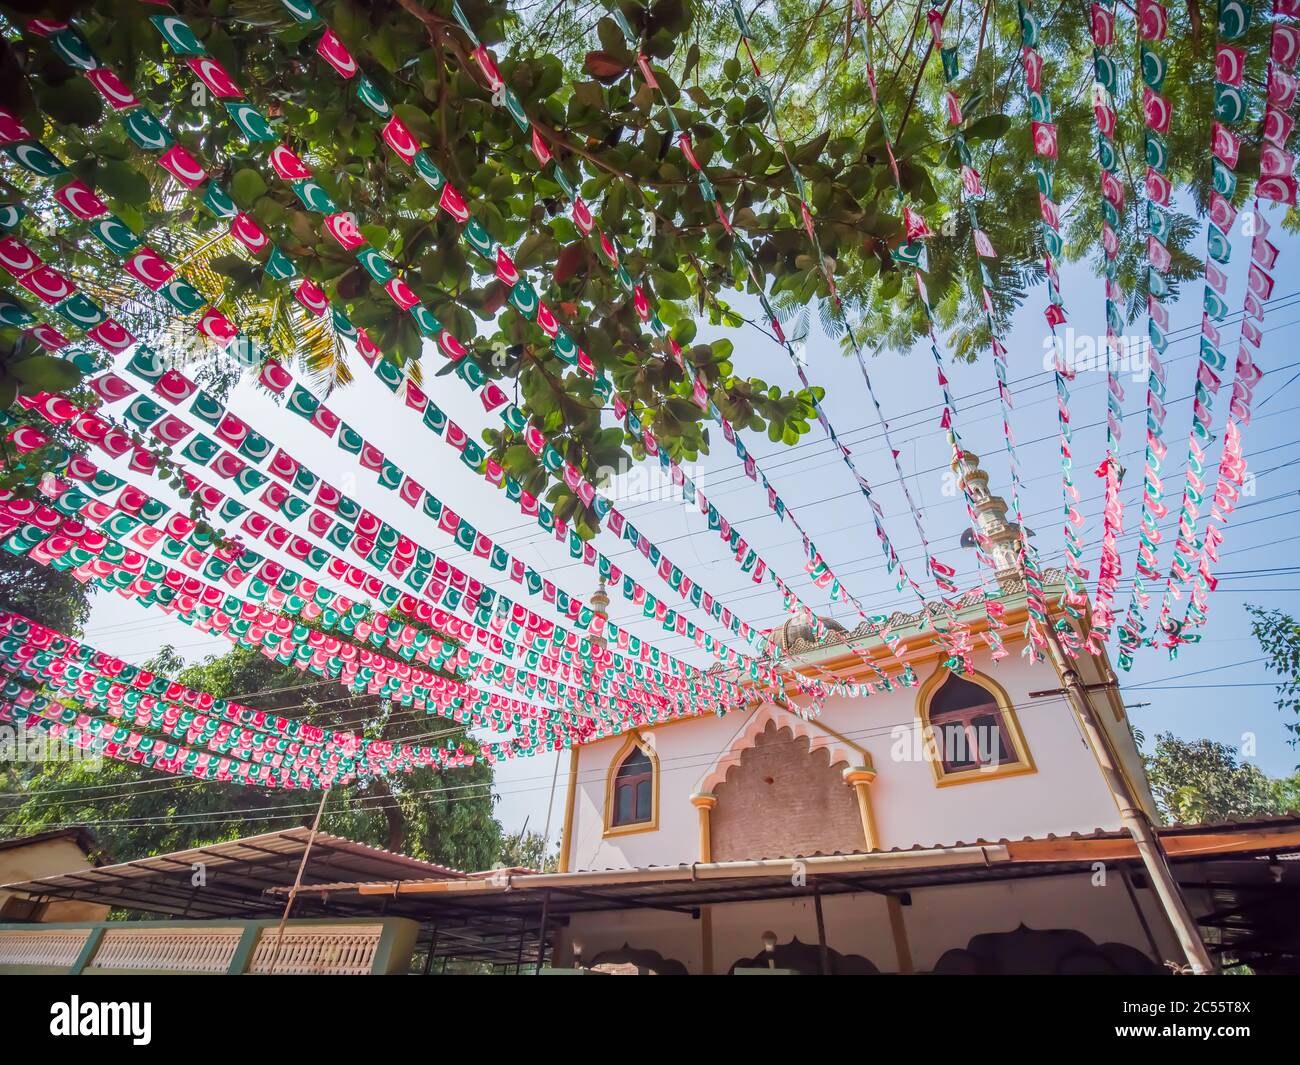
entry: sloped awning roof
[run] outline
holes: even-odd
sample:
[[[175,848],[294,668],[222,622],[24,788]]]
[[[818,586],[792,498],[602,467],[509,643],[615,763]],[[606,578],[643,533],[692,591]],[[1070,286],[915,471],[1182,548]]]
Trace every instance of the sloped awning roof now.
[[[76,899],[130,910],[193,919],[231,917],[250,918],[276,916],[283,910],[284,897],[269,894],[269,889],[292,886],[311,834],[307,827],[293,828],[111,865],[2,885],[4,889],[43,899]],[[465,879],[464,872],[324,833],[317,833],[303,872],[303,887],[327,883],[353,883],[379,880],[396,882]],[[330,906],[332,914],[352,909],[373,914],[373,904],[350,907],[346,904]],[[297,909],[301,917],[320,906],[314,899],[302,898]],[[201,872],[202,884],[194,883]]]
[[[318,897],[331,907],[366,904],[387,914],[410,916],[438,929],[433,954],[511,963],[517,951],[525,960],[536,958],[537,940],[576,913],[646,908],[693,916],[702,905],[859,892],[898,894],[922,888],[1062,875],[1088,870],[1098,861],[1140,869],[1137,847],[1125,831],[1096,831],[1091,833],[941,845],[896,850],[552,874],[498,872],[454,881],[338,883],[304,889],[297,898]],[[1240,881],[1273,880],[1268,868],[1274,859],[1300,870],[1300,815],[1216,824],[1165,826],[1158,831],[1177,877],[1189,887],[1222,889],[1226,910]],[[1232,913],[1235,939],[1248,938],[1254,926],[1251,915]],[[802,862],[803,879],[790,876],[795,862]],[[1294,891],[1293,873],[1285,878]],[[283,898],[286,889],[272,889]]]

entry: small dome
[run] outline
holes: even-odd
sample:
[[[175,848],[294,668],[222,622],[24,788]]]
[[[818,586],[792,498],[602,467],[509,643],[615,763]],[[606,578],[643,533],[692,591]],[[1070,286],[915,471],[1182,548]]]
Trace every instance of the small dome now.
[[[780,626],[769,631],[768,638],[782,653],[790,653],[795,644],[815,645],[820,642],[816,637],[812,621],[804,616],[790,617]],[[833,619],[823,618],[821,622],[827,632],[847,633],[843,625]]]

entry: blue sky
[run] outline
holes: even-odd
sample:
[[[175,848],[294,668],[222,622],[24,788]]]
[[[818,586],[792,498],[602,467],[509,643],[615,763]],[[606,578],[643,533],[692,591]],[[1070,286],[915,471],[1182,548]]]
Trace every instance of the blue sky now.
[[[1300,536],[1295,530],[1300,440],[1293,413],[1300,362],[1287,340],[1300,320],[1296,239],[1281,234],[1276,211],[1270,236],[1282,249],[1258,363],[1267,375],[1256,389],[1256,418],[1243,439],[1254,483],[1228,528],[1203,641],[1170,662],[1163,651],[1145,650],[1121,685],[1135,723],[1150,739],[1160,730],[1239,745],[1252,736],[1258,765],[1273,776],[1289,773],[1298,761],[1245,613],[1246,602],[1295,612],[1300,575],[1259,575],[1260,567],[1290,566]],[[355,359],[357,382],[328,400],[338,414],[478,527],[573,594],[590,594],[596,576],[463,466],[453,451],[426,431]],[[914,606],[886,574],[865,501],[816,423],[797,447],[787,449],[749,433],[745,442],[838,575],[868,610],[884,612]],[[974,554],[957,546],[967,513],[947,473],[949,450],[938,424],[941,399],[927,348],[880,358],[872,363],[872,378],[937,557],[956,568],[963,588],[979,583]],[[1061,494],[1052,375],[1045,368],[1044,291],[1032,291],[1006,339],[1015,406],[1012,418],[1025,480],[1024,511],[1044,563],[1061,562]],[[918,538],[857,366],[814,326],[807,346],[808,376],[827,390],[824,407],[885,509],[887,530],[917,579],[924,577]],[[635,473],[621,490],[623,510],[684,570],[755,626],[768,627],[783,619],[781,600],[770,583],[757,587],[737,569],[698,513],[660,485],[652,500],[633,495],[645,482]],[[378,514],[476,575],[490,575],[430,523],[375,486],[369,475],[316,431],[242,385],[230,400],[233,411]],[[761,489],[744,477],[731,450],[715,428],[713,453],[691,472],[706,494],[814,608],[852,624],[854,618],[804,578],[797,532],[769,511]],[[99,594],[86,629],[86,641],[138,663],[169,642],[189,661],[226,650],[229,644],[107,594]],[[1171,314],[1165,489],[1173,512],[1181,495],[1197,352],[1201,285],[1189,285]],[[1086,565],[1095,577],[1103,482],[1092,473],[1104,455],[1105,374],[1096,369],[1081,371],[1072,387],[1076,478],[1082,497]],[[949,366],[963,444],[981,455],[994,491],[1009,497],[1009,478],[990,356],[973,366]],[[508,829],[544,827],[555,757],[543,756],[498,768],[499,816]],[[1124,576],[1131,577],[1142,480],[1146,383],[1125,372]],[[702,327],[701,337],[730,336],[736,372],[792,388],[798,382],[782,347],[747,325],[735,331]],[[1062,271],[1062,291],[1076,337],[1095,337],[1104,332],[1102,283],[1084,263]],[[489,423],[478,402],[455,377],[433,378],[442,358],[432,351],[426,358],[427,390],[452,417],[475,434]],[[668,638],[619,598],[613,601],[613,620],[702,666],[706,658],[682,638]],[[603,532],[599,547],[655,591],[661,588],[635,551]],[[1236,235],[1229,306],[1240,306],[1249,241]],[[551,839],[557,835],[565,779],[561,771],[551,819]],[[1235,356],[1238,314],[1222,332],[1230,361]],[[1215,429],[1222,430],[1227,389],[1216,404]],[[1163,546],[1161,566],[1168,566],[1172,531]],[[1127,584],[1120,585],[1119,609],[1127,603]],[[737,307],[756,310],[754,301],[741,297]],[[1143,319],[1130,332],[1145,333]]]

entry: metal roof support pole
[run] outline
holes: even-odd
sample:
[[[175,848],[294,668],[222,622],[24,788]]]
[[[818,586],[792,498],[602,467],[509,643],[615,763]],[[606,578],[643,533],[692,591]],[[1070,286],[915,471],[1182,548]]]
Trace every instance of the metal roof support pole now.
[[[437,949],[439,929],[439,925],[436,921],[432,926],[430,943],[423,970],[423,975],[430,975],[432,962]]]
[[[1123,825],[1133,839],[1157,897],[1179,941],[1192,972],[1198,976],[1213,973],[1213,965],[1179,886],[1171,871],[1163,848],[1127,777],[1119,770],[1118,760],[1091,700],[1091,695],[1064,653],[1051,623],[1043,625],[1050,657],[1061,681],[1064,691],[1097,762],[1103,779],[1116,805]]]
[[[817,927],[820,964],[821,975],[831,975],[831,970],[826,935],[826,931],[820,886],[814,879],[813,886],[814,904]]]
[[[278,926],[276,943],[268,967],[268,975],[274,975],[279,955],[281,951],[286,923],[300,886],[309,856],[318,831],[324,808],[330,792],[326,788],[322,793],[322,797],[314,818],[310,833],[298,867],[294,882],[291,888]]]
[[[548,890],[543,892],[543,901],[541,911],[538,948],[534,973],[536,975],[541,973],[545,956],[546,944],[546,937],[548,928],[549,908],[551,894]]]
[[[1160,953],[1159,948],[1136,893],[1129,871],[1125,868],[1122,872],[1123,882],[1136,916],[1143,930],[1151,950],[1152,959],[1158,964],[1160,960]]]

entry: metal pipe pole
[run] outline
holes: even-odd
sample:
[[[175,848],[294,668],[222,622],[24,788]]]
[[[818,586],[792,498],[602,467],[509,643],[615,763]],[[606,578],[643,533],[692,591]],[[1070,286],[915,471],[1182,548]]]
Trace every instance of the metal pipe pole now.
[[[539,934],[539,942],[536,963],[534,974],[538,975],[541,973],[545,957],[546,939],[548,928],[549,908],[551,895],[550,891],[544,891],[543,896],[543,903],[541,911]]]
[[[1118,768],[1118,761],[1105,730],[1101,725],[1087,689],[1063,652],[1056,633],[1049,622],[1044,628],[1051,659],[1076,718],[1093,752],[1105,783],[1116,805],[1123,825],[1133,839],[1148,876],[1194,974],[1203,975],[1213,973],[1213,965],[1180,888],[1171,871],[1163,848],[1128,780]]]
[[[279,923],[276,942],[268,968],[268,975],[274,975],[276,967],[281,951],[286,923],[300,886],[307,862],[318,831],[326,801],[330,793],[328,788],[322,791],[322,797],[314,818],[310,833],[299,864],[295,878]]]
[[[818,936],[819,954],[819,967],[822,975],[831,975],[825,924],[820,887],[819,883],[814,880],[814,904]]]

